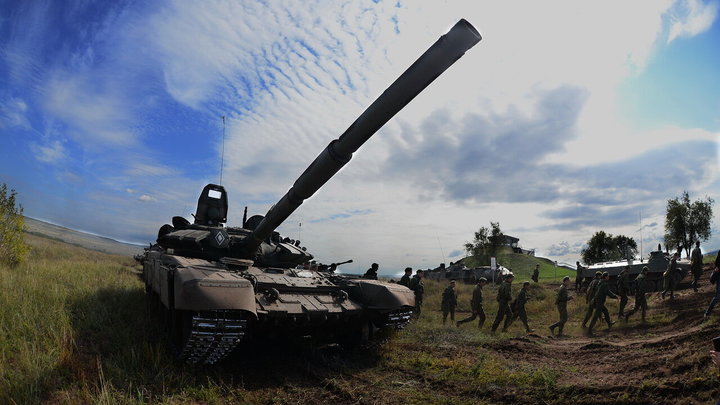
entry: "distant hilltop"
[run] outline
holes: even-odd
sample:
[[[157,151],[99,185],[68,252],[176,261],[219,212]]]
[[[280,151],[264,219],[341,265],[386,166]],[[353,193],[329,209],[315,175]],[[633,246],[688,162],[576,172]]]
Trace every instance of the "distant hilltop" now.
[[[114,240],[110,238],[95,235],[88,233],[67,228],[25,216],[25,222],[26,232],[32,234],[42,236],[96,251],[112,254],[131,256],[142,252],[145,246],[127,243]]]

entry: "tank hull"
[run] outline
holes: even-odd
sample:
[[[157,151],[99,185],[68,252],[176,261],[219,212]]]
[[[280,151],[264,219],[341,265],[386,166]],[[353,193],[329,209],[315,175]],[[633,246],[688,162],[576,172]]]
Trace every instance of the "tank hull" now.
[[[143,276],[151,309],[169,333],[175,353],[183,360],[193,363],[210,364],[220,361],[245,339],[284,336],[304,336],[309,335],[331,341],[358,341],[370,331],[402,329],[409,322],[415,302],[413,292],[404,286],[373,280],[355,279],[315,271],[281,268],[262,268],[241,264],[232,264],[174,255],[156,245],[146,252],[143,262]]]

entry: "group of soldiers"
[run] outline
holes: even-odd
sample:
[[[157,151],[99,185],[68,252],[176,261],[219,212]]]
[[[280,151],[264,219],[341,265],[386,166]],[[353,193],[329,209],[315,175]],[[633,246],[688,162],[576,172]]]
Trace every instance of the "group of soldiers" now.
[[[593,331],[599,319],[604,318],[609,330],[615,322],[611,320],[610,314],[606,304],[608,298],[618,299],[618,318],[626,321],[637,312],[640,312],[642,323],[646,322],[648,285],[646,279],[649,268],[645,265],[635,279],[631,281],[630,266],[625,266],[616,279],[617,293],[612,291],[608,272],[597,271],[589,284],[582,288],[582,267],[578,264],[578,276],[575,281],[575,290],[579,293],[585,290],[585,303],[587,307],[582,323],[583,328],[589,336],[593,336]],[[527,332],[534,331],[529,327],[525,305],[528,300],[528,290],[531,282],[525,281],[515,300],[512,299],[511,286],[515,275],[509,274],[501,284],[497,293],[498,310],[490,331],[495,332],[502,322],[504,333],[515,319],[520,318]],[[575,298],[569,294],[571,279],[565,276],[554,300],[559,314],[559,320],[548,327],[552,335],[563,336],[563,329],[568,319],[567,303]],[[458,327],[462,324],[479,318],[478,327],[483,327],[486,317],[483,307],[483,287],[489,282],[484,278],[480,278],[473,292],[470,304],[472,315],[455,323]],[[668,296],[673,299],[680,270],[676,264],[680,253],[676,253],[671,256],[666,270],[663,274],[663,289],[660,296],[664,299]],[[455,291],[455,281],[451,280],[443,293],[442,300],[443,325],[449,316],[454,322],[454,314],[457,303],[457,295]],[[697,291],[698,283],[702,273],[702,255],[698,243],[691,255],[691,271],[693,275],[692,287]],[[716,261],[716,294],[705,314],[706,318],[716,303],[720,301],[720,253]],[[635,300],[633,309],[626,311],[629,296],[634,296]],[[538,275],[537,265],[531,278],[536,282]]]
[[[627,265],[619,274],[616,281],[617,292],[611,291],[608,272],[596,272],[593,279],[587,283],[582,276],[582,268],[578,262],[578,275],[575,281],[575,289],[578,295],[584,291],[586,310],[582,323],[587,335],[591,336],[598,321],[603,318],[609,330],[615,322],[611,320],[610,314],[606,304],[608,297],[619,301],[617,318],[626,321],[636,312],[640,312],[642,322],[646,322],[646,315],[648,307],[646,295],[648,293],[646,277],[649,270],[646,265],[633,281]],[[512,273],[506,276],[499,286],[497,294],[498,309],[490,330],[494,334],[501,323],[503,333],[518,317],[522,322],[525,330],[529,333],[534,331],[529,325],[525,306],[529,299],[528,295],[530,282],[525,280],[514,301],[512,295],[512,284],[515,278]],[[488,284],[488,279],[481,277],[474,288],[470,302],[471,316],[455,322],[455,310],[457,303],[456,280],[450,280],[442,295],[441,307],[444,325],[448,317],[458,326],[478,319],[478,327],[482,328],[487,318],[483,306],[483,287]],[[559,315],[559,320],[548,327],[552,335],[563,336],[563,329],[568,320],[567,303],[575,298],[570,295],[570,277],[565,276],[556,294],[555,302]],[[420,315],[424,292],[423,270],[417,270],[414,276],[412,268],[407,267],[398,283],[411,289],[415,296],[415,317]],[[673,299],[678,278],[675,273],[680,271],[677,265],[680,253],[676,253],[670,257],[667,269],[663,275],[663,290],[660,297]],[[698,243],[691,255],[691,271],[693,275],[692,287],[697,291],[698,283],[702,273],[702,256]],[[705,314],[706,318],[720,299],[720,282],[716,282],[716,293]],[[378,264],[374,263],[362,277],[370,279],[377,279]],[[720,281],[720,253],[716,261],[716,268],[713,277]],[[531,279],[538,283],[539,266],[535,266]],[[635,297],[634,307],[626,312],[629,296]]]

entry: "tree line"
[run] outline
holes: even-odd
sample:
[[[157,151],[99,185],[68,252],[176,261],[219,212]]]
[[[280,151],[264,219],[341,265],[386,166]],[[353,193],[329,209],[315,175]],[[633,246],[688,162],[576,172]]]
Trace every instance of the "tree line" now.
[[[681,196],[668,200],[666,208],[664,244],[666,251],[685,251],[688,257],[695,243],[706,241],[711,237],[711,230],[714,200],[708,197],[691,201],[688,192],[684,191]],[[601,230],[594,233],[581,251],[581,260],[587,264],[620,260],[634,257],[638,252],[638,246],[634,238],[623,235],[613,235]],[[466,253],[474,259],[476,265],[490,265],[490,257],[496,256],[498,249],[503,245],[505,238],[499,223],[490,221],[490,228],[484,226],[474,233],[474,239],[464,245]]]

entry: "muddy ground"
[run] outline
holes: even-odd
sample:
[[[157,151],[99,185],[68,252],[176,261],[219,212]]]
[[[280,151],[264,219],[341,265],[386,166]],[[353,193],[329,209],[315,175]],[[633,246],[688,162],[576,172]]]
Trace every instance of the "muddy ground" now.
[[[629,323],[619,322],[608,331],[603,324],[594,337],[585,337],[579,327],[579,314],[571,315],[569,337],[557,338],[552,336],[546,326],[537,326],[534,333],[466,341],[423,339],[411,341],[406,337],[392,340],[379,348],[350,353],[331,347],[315,350],[298,350],[265,346],[227,362],[219,372],[218,378],[234,381],[233,385],[243,390],[243,399],[254,402],[289,403],[397,404],[416,403],[637,404],[708,404],[720,398],[720,382],[718,370],[711,362],[708,353],[712,346],[711,339],[720,334],[717,316],[704,320],[703,312],[714,292],[705,275],[700,293],[688,289],[677,292],[674,300],[663,300],[655,292],[649,299],[651,324],[642,325],[637,313]],[[473,364],[480,364],[481,369],[472,371]],[[284,370],[279,373],[269,373],[265,370]]]

